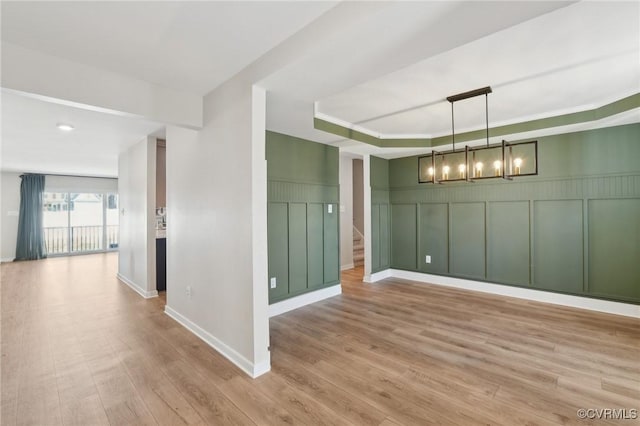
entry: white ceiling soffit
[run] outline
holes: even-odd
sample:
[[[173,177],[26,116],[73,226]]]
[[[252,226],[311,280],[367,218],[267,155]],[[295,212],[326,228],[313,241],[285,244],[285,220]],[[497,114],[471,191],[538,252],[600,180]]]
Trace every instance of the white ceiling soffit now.
[[[4,171],[35,172],[46,173],[114,177],[118,175],[118,157],[120,152],[154,132],[162,132],[162,124],[129,117],[101,113],[43,101],[3,91],[2,95],[2,146],[0,168]],[[64,132],[55,127],[59,123],[72,124],[76,128],[70,132]]]
[[[451,104],[445,100],[447,96],[490,85],[494,91],[489,96],[489,126],[495,126],[595,108],[640,91],[640,2],[580,2],[557,10],[429,58],[395,72],[348,89],[318,102],[318,111],[326,116],[367,129],[369,133],[383,137],[434,137],[451,134]],[[456,133],[485,126],[485,100],[483,96],[454,103]],[[447,30],[453,34],[464,29],[453,26]]]
[[[266,119],[268,130],[299,137],[317,142],[331,144],[341,139],[334,135],[314,128],[314,103],[302,101],[282,95],[278,93],[268,92],[267,97]]]
[[[337,2],[260,2],[206,1],[100,2],[50,1],[25,2],[2,2],[2,39],[13,44],[88,65],[141,79],[161,86],[203,95],[231,77],[243,68],[334,6]]]
[[[295,35],[292,39],[310,36],[314,41],[311,47],[300,52],[297,57],[259,83],[268,90],[267,125],[269,129],[320,142],[335,142],[341,139],[335,136],[327,137],[317,136],[322,133],[314,129],[312,118],[299,112],[312,110],[314,100],[323,99],[385,75],[500,30],[566,6],[568,2],[455,2],[362,2],[342,3],[332,11],[341,13],[338,17],[332,16],[330,22],[322,22],[326,15],[314,22],[314,29],[308,28]],[[364,100],[359,100],[352,108],[358,109]],[[272,109],[278,109],[278,113],[269,114]],[[340,20],[344,15],[346,22]]]

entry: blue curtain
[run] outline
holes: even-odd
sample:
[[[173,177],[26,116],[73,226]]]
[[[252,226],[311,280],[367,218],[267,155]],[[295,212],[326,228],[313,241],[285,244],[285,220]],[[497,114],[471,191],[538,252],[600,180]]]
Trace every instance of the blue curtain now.
[[[16,248],[16,260],[34,260],[46,257],[46,252],[44,240],[43,219],[43,196],[45,180],[45,176],[37,174],[22,174],[20,210],[18,232]]]

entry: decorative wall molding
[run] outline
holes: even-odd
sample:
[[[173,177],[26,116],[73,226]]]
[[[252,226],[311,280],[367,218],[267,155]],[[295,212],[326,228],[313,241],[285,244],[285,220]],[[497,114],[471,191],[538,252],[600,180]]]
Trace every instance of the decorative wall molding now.
[[[389,269],[376,274],[372,274],[370,282],[374,283],[386,278],[399,278],[424,283],[456,288],[487,293],[564,306],[636,318],[640,318],[640,305],[612,301],[550,292],[542,290],[531,289],[471,280],[393,269]]]
[[[269,317],[273,317],[290,311],[316,302],[342,294],[342,289],[339,283],[336,285],[300,295],[278,302],[274,303],[269,306]]]
[[[155,297],[159,296],[157,290],[148,291],[143,289],[142,287],[135,283],[131,280],[118,273],[117,278],[146,299]]]
[[[268,198],[269,202],[304,202],[327,203],[338,203],[339,199],[339,184],[326,184],[312,183],[294,182],[278,180],[269,180],[267,184]]]
[[[433,185],[425,184],[408,187],[392,187],[390,196],[392,203],[430,202],[485,201],[542,200],[604,198],[640,197],[640,174],[634,173],[627,174],[586,176],[580,177],[534,178],[523,178],[515,185],[503,181],[487,182],[476,182],[472,185],[465,184],[461,185],[453,184]]]
[[[269,371],[270,369],[270,359],[257,364],[253,363],[224,343],[172,308],[168,305],[165,306],[165,313],[183,326],[241,369],[253,379]]]

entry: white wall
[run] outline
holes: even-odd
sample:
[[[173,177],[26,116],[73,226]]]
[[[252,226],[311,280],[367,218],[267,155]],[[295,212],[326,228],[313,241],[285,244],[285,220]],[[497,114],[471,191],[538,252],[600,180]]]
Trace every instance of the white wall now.
[[[339,163],[340,202],[340,261],[341,269],[349,269],[353,267],[353,176],[352,157],[341,152]]]
[[[118,269],[118,277],[145,297],[157,296],[156,285],[155,256],[155,184],[156,138],[149,137],[137,143],[119,156],[119,174],[118,185],[120,216],[119,264]]]
[[[269,355],[266,220],[265,99],[265,92],[239,79],[232,79],[205,98],[205,127],[200,131],[171,127],[167,127],[167,301],[166,312],[254,377],[270,369]]]
[[[0,258],[4,261],[12,261],[15,257],[15,250],[19,217],[20,195],[21,173],[13,172],[2,172],[1,176],[0,211],[0,235],[1,249]],[[118,189],[118,179],[46,175],[45,180],[45,192],[79,192],[116,193]]]
[[[13,261],[15,254],[18,224],[19,219],[18,215],[20,203],[20,183],[21,185],[20,173],[6,172],[2,172],[0,177],[1,181],[0,206],[0,228],[1,252],[0,257],[2,261]]]

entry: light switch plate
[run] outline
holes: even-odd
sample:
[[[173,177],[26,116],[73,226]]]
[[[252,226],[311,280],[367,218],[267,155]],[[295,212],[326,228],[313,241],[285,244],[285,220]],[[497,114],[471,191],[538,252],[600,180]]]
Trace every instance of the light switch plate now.
[[[431,257],[430,255],[426,255],[425,260],[426,263],[429,264],[431,263]]]
[[[276,288],[276,277],[272,277],[271,279],[270,277],[270,288],[272,289]]]
[[[328,204],[328,213],[330,213],[330,215],[333,211],[333,206],[332,204]]]

